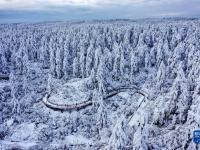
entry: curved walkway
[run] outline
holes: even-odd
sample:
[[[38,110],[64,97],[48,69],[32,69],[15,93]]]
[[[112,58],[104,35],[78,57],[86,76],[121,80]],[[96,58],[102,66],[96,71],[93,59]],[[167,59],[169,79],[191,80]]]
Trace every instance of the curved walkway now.
[[[92,96],[87,99],[89,100],[85,100],[85,101],[73,104],[57,104],[53,102],[51,102],[48,100],[50,96],[51,95],[46,94],[42,101],[47,107],[55,110],[61,110],[61,111],[74,109],[78,109],[85,108],[85,107],[93,104],[92,100]],[[118,93],[127,91],[128,90],[135,90],[135,92],[140,94],[144,96],[146,98],[148,98],[148,93],[143,90],[142,90],[137,87],[133,87],[135,86],[131,87],[122,87],[109,91],[104,97],[104,99],[106,99],[113,96],[118,94]]]
[[[128,90],[135,90],[135,93],[141,94],[142,95],[147,98],[148,98],[148,93],[147,92],[143,90],[138,88],[139,87],[132,86],[134,87],[121,87],[108,92],[108,94],[104,97],[105,99],[113,96],[116,95],[121,92],[126,92]]]
[[[80,109],[89,105],[92,105],[92,100],[91,96],[88,100],[78,103],[72,104],[57,104],[53,102],[50,102],[48,99],[50,95],[45,95],[45,96],[42,101],[47,107],[55,110],[67,110],[76,109]]]
[[[9,75],[7,74],[0,74],[0,80],[9,80]]]

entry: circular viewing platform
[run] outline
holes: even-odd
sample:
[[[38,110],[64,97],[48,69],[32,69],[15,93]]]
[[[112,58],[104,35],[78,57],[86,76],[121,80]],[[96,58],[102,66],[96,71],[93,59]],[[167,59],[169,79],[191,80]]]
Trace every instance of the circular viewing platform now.
[[[84,107],[92,104],[92,90],[91,90],[86,87],[86,82],[88,81],[87,77],[86,79],[78,79],[70,81],[64,84],[59,85],[61,84],[56,85],[57,87],[51,94],[47,94],[43,99],[43,103],[48,107],[54,109],[62,110],[66,110],[78,108],[82,108]]]
[[[48,107],[55,110],[63,110],[78,109],[83,108],[89,105],[92,105],[92,102],[93,90],[87,88],[86,83],[87,83],[89,79],[87,78],[83,79],[78,79],[72,80],[64,84],[62,84],[55,82],[58,85],[53,85],[57,88],[49,94],[46,94],[44,98],[43,99],[43,103]],[[119,93],[124,92],[131,91],[138,94],[144,96],[142,97],[148,98],[148,94],[144,91],[135,86],[130,86],[132,87],[120,87],[109,91],[103,95],[103,98],[106,99],[110,97],[112,97],[118,94]]]

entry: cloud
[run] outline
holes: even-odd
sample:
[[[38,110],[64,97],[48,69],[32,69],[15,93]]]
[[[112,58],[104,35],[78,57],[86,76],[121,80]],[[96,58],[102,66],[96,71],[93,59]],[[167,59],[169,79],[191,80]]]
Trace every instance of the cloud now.
[[[153,0],[0,0],[0,22],[9,22],[44,21],[54,21],[77,20],[81,20],[104,19],[132,19],[145,18],[176,17],[200,17],[200,0]]]
[[[167,3],[170,1],[166,0],[0,0],[0,9],[16,9],[14,10],[21,9],[44,9],[50,7],[77,6],[99,7],[118,6],[130,5],[135,6],[146,4],[155,5],[161,3]],[[179,0],[175,0],[173,1],[177,1]]]

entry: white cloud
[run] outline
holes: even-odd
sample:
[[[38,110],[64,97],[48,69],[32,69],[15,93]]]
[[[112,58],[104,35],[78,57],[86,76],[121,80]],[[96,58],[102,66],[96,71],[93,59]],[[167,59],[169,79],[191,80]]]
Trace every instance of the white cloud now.
[[[160,3],[161,1],[163,2],[167,2],[167,0],[0,0],[0,9],[38,9],[47,8],[50,6],[64,6],[69,5],[80,6],[99,7],[101,7],[113,5],[140,5],[149,3],[150,4]]]
[[[21,9],[19,8],[26,8],[27,6],[27,8],[31,7],[29,8],[33,7],[32,8],[36,6],[37,6],[37,4],[36,0],[31,1],[21,0],[0,0],[0,8],[3,9],[8,9],[12,8],[11,9],[17,8]]]
[[[198,16],[199,12],[200,0],[189,0],[191,1],[183,0],[127,0],[0,0],[0,10],[10,11],[11,10],[39,10],[35,12],[40,12],[40,10],[47,10],[42,12],[51,12],[51,14],[57,15],[57,13],[61,13],[65,15],[66,18],[71,18],[74,14],[74,18],[84,19],[85,18],[125,18],[132,18],[153,17],[157,17],[162,16],[160,17],[175,16]],[[51,19],[51,16],[46,15]]]
[[[183,0],[123,0],[0,0],[0,22],[3,22],[2,19],[6,22],[37,21],[49,21],[80,20],[103,19],[110,19],[123,18],[132,19],[154,17],[174,17],[172,16],[181,17],[199,17],[200,11],[200,0],[189,0],[191,1]],[[11,11],[16,10],[18,11]]]

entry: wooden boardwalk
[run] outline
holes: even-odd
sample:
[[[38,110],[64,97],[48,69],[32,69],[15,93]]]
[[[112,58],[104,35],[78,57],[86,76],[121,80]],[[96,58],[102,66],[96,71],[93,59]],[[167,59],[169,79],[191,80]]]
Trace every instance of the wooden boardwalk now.
[[[50,102],[48,99],[50,95],[45,95],[45,96],[42,101],[47,107],[55,110],[67,110],[76,109],[80,109],[89,105],[92,105],[92,101],[90,97],[88,100],[78,103],[72,104],[57,104],[53,102]]]
[[[46,94],[42,101],[47,107],[52,109],[55,110],[60,110],[60,111],[76,109],[81,109],[93,104],[92,99],[92,97],[89,97],[88,100],[83,101],[78,103],[72,104],[57,104],[53,102],[51,102],[48,100],[50,96],[51,95]],[[141,94],[142,95],[147,98],[148,98],[148,93],[143,90],[142,90],[137,87],[121,87],[119,88],[118,88],[108,92],[104,97],[104,99],[106,99],[115,95],[116,95],[121,92],[126,92],[128,90],[135,90],[135,93]]]
[[[7,74],[0,74],[0,80],[9,80],[9,75]]]

